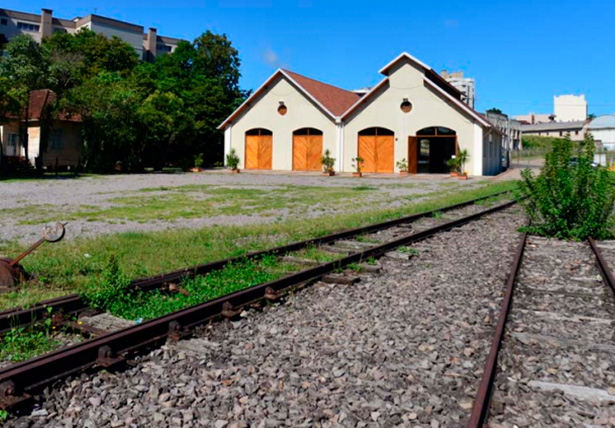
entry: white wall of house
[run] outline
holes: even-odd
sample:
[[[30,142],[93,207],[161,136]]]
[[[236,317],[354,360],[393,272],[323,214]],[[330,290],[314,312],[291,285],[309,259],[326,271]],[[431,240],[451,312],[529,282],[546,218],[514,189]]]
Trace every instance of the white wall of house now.
[[[264,128],[273,132],[273,141],[272,170],[292,170],[293,164],[292,151],[293,131],[306,127],[320,129],[323,133],[323,151],[327,149],[337,158],[337,147],[336,124],[310,101],[286,79],[280,76],[269,85],[269,89],[260,96],[254,99],[250,106],[237,118],[233,121],[231,130],[225,133],[225,156],[230,148],[234,148],[240,159],[240,168],[245,168],[245,132],[255,128]],[[287,113],[282,116],[277,112],[281,101],[287,108]],[[226,141],[230,138],[230,143]]]
[[[473,120],[455,106],[424,83],[424,73],[411,65],[409,61],[403,61],[389,74],[389,82],[361,107],[345,120],[344,133],[344,154],[343,171],[352,171],[352,159],[358,155],[358,132],[366,128],[375,127],[385,127],[395,132],[395,145],[394,164],[404,158],[408,159],[408,137],[415,136],[416,132],[424,128],[438,126],[449,128],[457,132],[459,148],[468,150],[472,165],[471,174],[482,175],[482,159],[475,160],[475,140],[481,141],[478,147],[482,147],[482,127],[474,124]],[[412,104],[412,110],[408,113],[403,112],[400,107],[406,97]],[[395,172],[399,169],[395,166]]]

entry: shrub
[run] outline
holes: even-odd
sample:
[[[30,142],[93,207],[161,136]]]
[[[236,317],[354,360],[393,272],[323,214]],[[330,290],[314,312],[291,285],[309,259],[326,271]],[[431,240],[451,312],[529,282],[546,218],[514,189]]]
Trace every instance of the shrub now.
[[[354,158],[351,159],[353,163],[352,166],[358,174],[362,172],[362,168],[364,163],[364,159],[362,157],[356,156],[358,157]]]
[[[531,221],[528,231],[539,235],[567,239],[583,240],[590,236],[599,239],[611,238],[614,221],[614,213],[615,191],[605,168],[592,166],[594,155],[594,140],[588,134],[583,142],[575,143],[568,138],[553,141],[551,151],[547,153],[541,174],[535,177],[529,169],[522,171],[522,180],[519,185],[518,197]]]
[[[403,158],[403,159],[397,162],[396,165],[398,169],[402,172],[408,172],[408,164],[405,158]]]
[[[203,157],[203,153],[199,153],[199,154],[194,156],[194,167],[196,168],[200,168],[202,167],[204,162]]]
[[[448,160],[446,163],[449,168],[450,171],[459,173],[460,172],[460,168],[459,159],[455,156]]]
[[[466,174],[465,167],[466,162],[469,158],[469,154],[467,150],[468,149],[464,149],[459,151],[456,157],[458,164],[459,172],[462,174]]]
[[[237,169],[238,166],[240,161],[239,157],[238,157],[234,148],[232,148],[229,153],[226,157],[226,163],[228,168],[231,169]]]
[[[332,157],[331,157],[329,149],[326,149],[321,159],[321,161],[323,168],[323,172],[329,172],[333,171],[333,169],[336,159]]]

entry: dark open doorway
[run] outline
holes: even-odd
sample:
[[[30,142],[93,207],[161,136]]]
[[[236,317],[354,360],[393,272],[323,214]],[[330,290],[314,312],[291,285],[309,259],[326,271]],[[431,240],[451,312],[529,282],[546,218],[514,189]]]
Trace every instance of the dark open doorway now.
[[[428,127],[417,132],[416,137],[411,137],[409,147],[409,158],[415,170],[409,172],[428,173],[447,173],[449,170],[446,162],[457,153],[457,137],[455,131],[444,127]]]

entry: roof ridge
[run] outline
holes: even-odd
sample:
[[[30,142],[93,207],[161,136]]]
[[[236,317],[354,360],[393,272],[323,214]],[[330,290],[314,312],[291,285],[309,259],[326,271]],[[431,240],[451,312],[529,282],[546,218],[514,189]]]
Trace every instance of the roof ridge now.
[[[281,70],[287,73],[290,73],[296,75],[305,79],[307,79],[320,84],[329,86],[352,94],[357,94],[354,92],[329,83],[324,82],[320,80],[309,77],[291,70],[282,68]]]

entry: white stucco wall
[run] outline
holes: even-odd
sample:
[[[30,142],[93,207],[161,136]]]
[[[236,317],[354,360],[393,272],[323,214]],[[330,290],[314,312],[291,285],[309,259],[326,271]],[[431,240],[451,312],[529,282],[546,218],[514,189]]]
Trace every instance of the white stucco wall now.
[[[260,96],[254,99],[250,106],[237,118],[233,121],[231,130],[225,129],[225,155],[231,147],[235,149],[240,159],[240,168],[245,168],[245,132],[254,128],[264,128],[273,132],[272,170],[292,170],[292,143],[293,131],[306,127],[320,129],[323,133],[323,151],[329,149],[333,157],[339,159],[337,152],[336,124],[299,92],[295,87],[284,78],[280,76],[271,83],[268,89]],[[287,108],[287,113],[283,116],[276,112],[282,100]]]
[[[417,131],[427,127],[440,126],[452,129],[457,133],[459,148],[468,150],[473,168],[469,172],[474,175],[482,175],[482,152],[478,160],[474,159],[476,151],[482,149],[482,126],[474,124],[472,119],[424,83],[424,73],[406,62],[402,62],[397,68],[391,71],[388,83],[382,88],[368,101],[345,121],[344,132],[344,154],[343,171],[352,171],[352,159],[358,155],[358,132],[366,128],[375,127],[385,127],[395,132],[395,145],[394,164],[404,158],[408,159],[408,137],[415,136]],[[409,113],[402,112],[400,106],[405,97],[412,103],[413,107]],[[395,172],[399,170],[395,165]],[[477,147],[476,140],[480,141]]]

